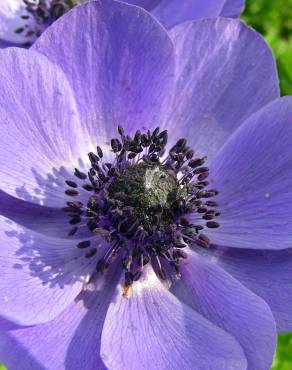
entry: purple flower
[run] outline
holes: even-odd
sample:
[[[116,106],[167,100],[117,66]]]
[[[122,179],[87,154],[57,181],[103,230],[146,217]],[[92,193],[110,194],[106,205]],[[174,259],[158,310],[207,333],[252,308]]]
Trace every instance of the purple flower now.
[[[268,369],[272,361],[278,331],[291,331],[291,287],[292,167],[292,101],[290,97],[280,98],[275,63],[270,50],[259,35],[237,20],[219,18],[184,23],[167,32],[145,10],[117,2],[97,1],[75,8],[50,27],[30,49],[10,48],[1,51],[0,98],[1,133],[0,141],[1,199],[0,315],[1,319],[0,358],[9,369],[216,369]]]
[[[22,46],[26,47],[31,45],[43,31],[61,16],[76,5],[85,2],[86,0],[4,0],[0,2],[0,48],[11,46]],[[221,16],[228,17],[237,17],[243,9],[244,4],[244,0],[143,0],[130,0],[125,2],[142,7],[153,14],[160,22],[168,28],[184,21],[205,18]]]

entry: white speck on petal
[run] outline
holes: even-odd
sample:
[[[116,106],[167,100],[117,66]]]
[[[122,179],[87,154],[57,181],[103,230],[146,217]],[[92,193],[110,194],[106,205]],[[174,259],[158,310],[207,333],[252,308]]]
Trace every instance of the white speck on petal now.
[[[9,297],[6,295],[3,296],[3,300],[5,303],[9,302]]]

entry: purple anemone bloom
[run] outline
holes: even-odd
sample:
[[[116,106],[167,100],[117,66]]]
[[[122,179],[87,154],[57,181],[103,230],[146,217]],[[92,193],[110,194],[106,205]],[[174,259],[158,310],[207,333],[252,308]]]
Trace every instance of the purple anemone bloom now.
[[[0,2],[0,48],[11,46],[19,46],[28,47],[37,39],[44,30],[74,6],[85,2],[86,0],[4,0]],[[169,28],[184,21],[205,18],[221,16],[228,17],[238,17],[244,6],[244,0],[127,0],[125,2],[142,7],[153,14],[165,27]]]
[[[1,223],[0,286],[0,358],[9,369],[162,369],[267,370],[272,362],[277,332],[291,331],[292,213],[292,101],[290,97],[280,98],[275,63],[271,52],[261,36],[238,20],[220,18],[185,22],[168,32],[148,13],[141,8],[112,1],[96,1],[74,8],[51,26],[30,49],[8,48],[0,52],[1,181],[0,202]]]

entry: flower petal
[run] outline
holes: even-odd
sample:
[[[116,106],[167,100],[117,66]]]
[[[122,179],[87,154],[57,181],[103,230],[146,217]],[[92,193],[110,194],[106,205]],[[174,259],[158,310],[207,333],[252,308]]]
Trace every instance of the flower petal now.
[[[212,178],[212,187],[219,189],[219,194],[216,198],[220,205],[221,216],[219,218],[220,227],[212,232],[211,241],[215,244],[229,247],[259,249],[282,249],[292,247],[291,233],[292,227],[292,145],[292,97],[283,97],[271,103],[250,117],[234,134],[214,159],[209,167]]]
[[[146,274],[145,280],[140,280],[134,284],[132,294],[129,299],[123,298],[121,285],[117,290],[115,296],[110,305],[106,316],[101,339],[101,355],[106,366],[111,369],[149,369],[149,365],[152,369],[193,369],[197,366],[210,369],[246,369],[246,360],[239,345],[230,335],[212,324],[187,306],[177,300],[172,294],[167,291],[159,281],[151,267]]]
[[[204,256],[189,250],[188,258],[181,263],[180,268],[182,278],[174,284],[173,290],[177,297],[186,303],[209,320],[235,337],[244,350],[248,363],[248,369],[266,370],[270,368],[273,358],[273,354],[275,350],[277,334],[274,319],[270,309],[267,304],[263,300],[246,288],[212,261],[210,261]]]
[[[83,251],[76,247],[77,241],[52,238],[30,231],[6,218],[1,216],[0,221],[0,273],[2,277],[0,281],[0,316],[19,325],[31,325],[49,321],[61,313],[75,298],[81,290],[89,275],[94,269],[95,260],[85,258]]]
[[[238,17],[243,10],[245,4],[245,0],[226,0],[224,4],[223,8],[220,15],[226,17]]]
[[[211,257],[217,263],[248,288],[266,301],[270,307],[276,320],[278,332],[287,332],[292,331],[292,286],[291,282],[292,270],[292,249],[288,249],[279,251],[266,251],[225,248],[217,248]]]
[[[275,62],[271,51],[260,35],[238,20],[219,18],[186,23],[176,27],[170,31],[176,48],[177,73],[175,98],[166,125],[172,129],[173,135],[178,138],[187,136],[189,143],[198,154],[203,155],[213,156],[229,137],[241,124],[246,118],[266,104],[279,96],[278,80]]]
[[[21,226],[38,233],[57,238],[68,238],[68,231],[73,228],[69,223],[69,217],[65,212],[60,209],[56,209],[48,207],[42,206],[15,198],[0,190],[0,215],[3,216]],[[89,233],[85,228],[79,228],[77,233],[69,238],[79,238],[88,237]]]
[[[6,0],[0,2],[0,41],[4,41],[9,43],[18,45],[20,46],[32,40],[32,38],[26,36],[26,25],[34,26],[34,20],[31,16],[27,11],[23,0]],[[28,17],[28,19],[21,18],[24,17]],[[1,43],[0,47],[2,47]]]
[[[0,49],[12,46],[11,43],[1,40],[0,41]]]
[[[16,48],[9,48],[1,51],[0,58],[1,63],[0,84],[0,113],[1,117],[0,158],[1,188],[11,195],[28,201],[53,207],[64,205],[64,196],[65,180],[72,172],[82,154],[87,153],[80,142],[82,132],[74,98],[70,86],[63,73],[58,67],[49,62],[45,57],[35,52]],[[64,165],[70,168],[65,170]]]
[[[131,133],[138,128],[151,127],[159,121],[172,90],[174,63],[172,43],[165,30],[146,12],[141,8],[114,1],[107,0],[90,2],[74,8],[51,26],[33,45],[33,49],[44,54],[55,63],[61,66],[72,85],[76,95],[82,117],[82,123],[86,126],[95,145],[103,142],[117,134],[117,123],[126,126],[127,131]]]
[[[149,11],[151,10],[161,2],[161,0],[127,0],[126,3],[134,5],[139,6]]]
[[[184,0],[183,2],[180,0],[161,0],[152,11],[152,14],[163,24],[168,28],[170,28],[185,21],[206,18],[218,17],[219,15],[224,16],[238,16],[242,10],[243,4],[243,0]]]
[[[21,370],[38,370],[46,368],[52,370],[76,369],[89,370],[95,369],[102,370],[106,369],[100,357],[100,342],[102,327],[108,306],[114,292],[115,286],[120,276],[115,269],[114,273],[115,277],[111,274],[106,279],[103,285],[97,286],[93,284],[89,284],[86,288],[67,309],[52,321],[48,323],[26,328],[17,329],[4,332],[0,332],[0,358],[8,369]]]

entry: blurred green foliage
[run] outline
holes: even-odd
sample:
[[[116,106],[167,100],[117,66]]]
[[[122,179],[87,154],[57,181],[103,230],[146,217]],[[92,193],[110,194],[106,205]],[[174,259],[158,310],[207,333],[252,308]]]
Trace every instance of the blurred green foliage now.
[[[270,46],[273,50],[277,63],[279,73],[281,90],[282,95],[292,95],[292,0],[247,0],[245,10],[242,16],[243,20],[263,35]],[[292,370],[292,333],[288,334],[283,334],[279,336],[277,350],[273,365],[272,370]]]
[[[278,337],[278,341],[277,352],[274,361],[273,365],[272,370],[291,370],[292,368],[292,333],[288,334],[283,334]]]
[[[245,10],[242,16],[243,20],[263,35],[270,46],[272,48],[276,58],[279,72],[282,95],[292,95],[292,0],[247,0]],[[272,370],[292,370],[292,333],[288,334],[283,334],[279,336],[277,350],[273,365]],[[5,369],[0,363],[0,370],[5,370]]]
[[[282,95],[292,95],[292,0],[246,0],[246,7],[242,17],[246,22],[246,23],[254,28],[263,35],[273,50],[276,58],[280,77],[281,89]]]

